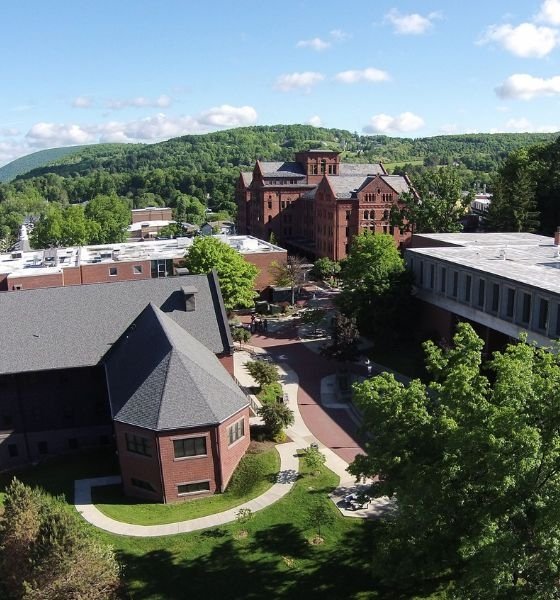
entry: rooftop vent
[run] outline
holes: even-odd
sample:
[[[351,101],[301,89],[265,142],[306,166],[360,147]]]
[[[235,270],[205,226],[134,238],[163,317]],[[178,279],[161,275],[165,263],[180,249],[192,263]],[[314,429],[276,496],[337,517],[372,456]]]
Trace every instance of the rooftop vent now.
[[[198,292],[197,288],[193,286],[182,286],[181,289],[184,295],[185,301],[185,308],[186,312],[191,312],[195,311],[196,305],[195,301],[195,297]]]

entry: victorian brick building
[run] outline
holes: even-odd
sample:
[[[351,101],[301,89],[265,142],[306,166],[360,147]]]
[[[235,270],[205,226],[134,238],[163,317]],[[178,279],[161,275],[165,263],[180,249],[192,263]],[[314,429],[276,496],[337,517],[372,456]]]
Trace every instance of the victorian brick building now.
[[[295,162],[256,162],[252,173],[242,172],[236,185],[236,199],[238,207],[238,232],[269,240],[271,234],[290,250],[299,251],[314,257],[328,257],[338,261],[346,256],[353,237],[363,231],[391,234],[399,246],[405,245],[410,237],[410,233],[391,224],[390,213],[393,206],[402,207],[401,197],[403,193],[415,193],[407,177],[387,174],[382,164],[356,164],[340,163],[340,152],[321,150],[312,150],[297,153]]]
[[[215,273],[115,283],[30,290],[16,294],[0,294],[0,326],[4,337],[0,349],[0,469],[7,469],[59,454],[116,442],[125,493],[162,502],[173,502],[193,495],[223,491],[249,443],[249,408],[247,399],[233,379],[232,341]]]

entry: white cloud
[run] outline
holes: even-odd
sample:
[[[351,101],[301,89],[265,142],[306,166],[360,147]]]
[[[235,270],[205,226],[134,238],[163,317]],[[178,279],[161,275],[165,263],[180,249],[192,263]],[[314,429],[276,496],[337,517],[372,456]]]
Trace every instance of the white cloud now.
[[[536,17],[536,20],[548,23],[556,26],[560,25],[560,0],[544,0],[540,11]]]
[[[165,108],[171,106],[172,100],[168,95],[160,95],[158,98],[152,99],[141,96],[129,99],[109,99],[106,104],[108,109],[116,110],[133,107],[140,108]]]
[[[345,41],[351,37],[350,34],[339,29],[335,29],[330,31],[330,35],[332,39],[338,42],[342,42]]]
[[[394,32],[401,35],[418,35],[426,33],[433,25],[433,21],[441,17],[440,12],[433,12],[425,16],[416,13],[406,14],[402,14],[396,9],[391,9],[385,16],[385,20],[392,24],[394,28]]]
[[[10,127],[0,127],[0,136],[7,137],[13,137],[17,136],[21,133],[18,128]]]
[[[544,96],[556,95],[560,94],[560,76],[556,76],[546,79],[537,77],[527,74],[514,74],[509,77],[500,85],[495,90],[499,97],[505,99],[516,99],[529,100],[535,97]]]
[[[307,124],[311,125],[315,127],[321,127],[322,125],[322,120],[318,115],[314,115],[308,119]]]
[[[93,103],[91,98],[87,96],[79,96],[75,98],[74,98],[72,102],[72,106],[76,108],[87,108],[91,107]]]
[[[312,87],[324,80],[324,75],[317,72],[308,71],[304,72],[297,72],[289,74],[284,74],[278,77],[275,83],[275,89],[285,92],[296,90],[302,90],[306,92],[310,91]]]
[[[192,133],[203,133],[215,129],[255,124],[257,120],[257,113],[253,107],[247,106],[235,107],[228,104],[208,109],[196,116],[169,116],[162,113],[141,119],[129,121],[113,121],[97,124],[72,124],[39,122],[32,126],[25,136],[26,145],[32,149],[85,144],[99,142],[146,142],[163,140]]]
[[[496,25],[490,26],[479,41],[480,44],[495,42],[501,45],[504,49],[518,57],[527,58],[542,58],[549,54],[557,45],[559,40],[557,31],[548,27],[535,25],[527,22],[514,27],[510,24]]]
[[[368,82],[377,82],[388,81],[390,78],[387,72],[374,68],[366,68],[362,70],[349,70],[341,72],[335,75],[335,80],[336,80],[342,83],[351,84],[365,81]]]
[[[236,107],[225,104],[218,107],[214,107],[202,113],[198,118],[199,123],[213,127],[234,127],[254,124],[257,120],[257,112],[252,106],[246,106]]]
[[[549,133],[558,131],[559,129],[558,125],[535,125],[528,119],[524,117],[512,118],[507,121],[505,125],[505,131],[524,132],[528,132]]]
[[[390,132],[401,133],[414,131],[424,126],[424,120],[419,116],[411,112],[404,112],[394,117],[386,114],[381,114],[375,115],[370,119],[370,123],[363,128],[364,133],[392,133]]]
[[[318,37],[316,37],[308,40],[301,40],[297,42],[296,47],[301,48],[310,48],[314,50],[319,52],[324,50],[330,47],[332,43],[325,41]]]

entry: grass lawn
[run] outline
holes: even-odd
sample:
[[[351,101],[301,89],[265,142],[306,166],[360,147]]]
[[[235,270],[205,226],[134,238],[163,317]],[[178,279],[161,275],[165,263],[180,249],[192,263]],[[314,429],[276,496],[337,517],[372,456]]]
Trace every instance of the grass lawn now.
[[[317,476],[311,475],[301,460],[302,473],[291,491],[277,503],[255,514],[245,526],[235,523],[194,533],[154,538],[135,538],[111,535],[85,524],[98,539],[113,546],[123,567],[122,577],[126,588],[124,597],[142,600],[181,600],[194,597],[224,600],[285,600],[302,597],[306,600],[402,600],[415,598],[434,599],[445,597],[431,594],[434,589],[408,595],[396,594],[393,590],[383,589],[372,579],[371,564],[375,560],[377,535],[383,523],[342,517],[326,495],[338,484],[338,477],[323,467]],[[74,479],[111,474],[110,466],[116,467],[113,454],[92,455],[69,457],[17,473],[18,478],[31,484],[36,483],[53,493],[63,493],[71,500]],[[314,545],[309,542],[317,535],[317,529],[309,523],[309,509],[316,504],[323,505],[330,516],[329,522],[320,528],[324,544]],[[11,478],[3,477],[0,482],[3,486]],[[242,528],[247,531],[246,538],[240,535]]]
[[[279,455],[273,446],[260,444],[253,442],[249,451],[244,458],[245,468],[257,471],[260,475],[242,495],[234,490],[228,489],[225,493],[180,503],[171,504],[147,503],[143,501],[131,499],[123,495],[121,486],[110,486],[92,488],[92,496],[94,503],[101,512],[110,517],[119,521],[135,524],[148,525],[170,523],[192,519],[227,510],[258,496],[272,486],[280,467]]]

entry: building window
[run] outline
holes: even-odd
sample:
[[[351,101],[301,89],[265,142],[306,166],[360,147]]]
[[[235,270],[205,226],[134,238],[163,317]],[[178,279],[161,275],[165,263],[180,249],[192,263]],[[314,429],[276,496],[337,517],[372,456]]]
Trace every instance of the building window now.
[[[18,291],[22,290],[22,285],[20,284],[16,284],[14,285],[13,286],[13,291]]]
[[[345,230],[345,236],[348,237],[349,235],[349,227],[346,227]]]
[[[210,481],[202,481],[191,483],[181,484],[177,485],[178,495],[183,495],[199,493],[210,491]]]
[[[117,276],[118,272],[118,271],[117,267],[110,267],[109,270],[109,275],[112,276]]]
[[[8,444],[8,453],[10,458],[14,458],[18,456],[19,454],[18,450],[18,446],[15,444]]]
[[[424,265],[423,261],[420,261],[419,276],[419,282],[421,286],[423,285],[424,275]]]
[[[136,274],[142,274],[143,272],[143,266],[141,265],[134,265],[133,268],[133,273]]]
[[[471,300],[472,277],[470,275],[466,275],[465,278],[464,298],[463,298],[465,302],[470,302]]]
[[[452,291],[452,296],[456,298],[458,294],[458,272],[454,270],[453,274]]]
[[[180,458],[198,456],[203,456],[207,455],[206,441],[206,437],[191,437],[175,440],[173,440],[175,458]]]
[[[548,326],[548,301],[544,299],[540,299],[539,306],[538,328],[542,330],[547,330]]]
[[[272,202],[270,199],[268,202],[268,209],[272,209]]]
[[[440,291],[443,295],[446,291],[446,268],[442,267],[440,271]]]
[[[48,444],[46,441],[42,441],[38,443],[38,450],[39,454],[43,455],[48,454]]]
[[[430,264],[430,288],[433,289],[435,284],[435,266],[434,264]]]
[[[245,433],[244,422],[244,418],[231,425],[228,429],[228,435],[229,445],[231,445],[238,440],[244,437]]]
[[[531,307],[531,295],[524,292],[523,297],[522,310],[521,321],[524,323],[529,323],[530,319]]]
[[[143,437],[132,434],[125,433],[125,437],[127,450],[130,452],[150,457],[152,456],[150,443],[148,439]]]
[[[510,318],[513,318],[514,312],[515,294],[515,290],[508,287],[507,291],[506,312],[506,316]]]
[[[268,215],[268,222],[271,222],[272,220],[272,216],[270,215]]]
[[[481,279],[479,281],[478,292],[477,305],[480,307],[484,307],[485,297],[485,280]]]
[[[131,478],[131,482],[132,486],[142,489],[147,491],[154,492],[156,491],[152,485],[149,482],[142,480],[134,478]]]
[[[492,286],[492,292],[491,311],[497,313],[499,308],[499,303],[500,289],[499,284],[493,283]]]
[[[350,210],[346,210],[346,220],[349,221],[350,219],[351,212]]]

